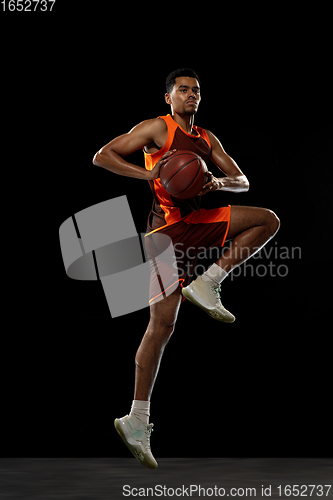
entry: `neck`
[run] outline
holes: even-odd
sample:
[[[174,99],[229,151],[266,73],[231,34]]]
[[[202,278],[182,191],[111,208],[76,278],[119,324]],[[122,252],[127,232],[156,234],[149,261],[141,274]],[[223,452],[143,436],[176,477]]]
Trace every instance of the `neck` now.
[[[194,122],[194,116],[181,113],[173,112],[172,115],[173,120],[182,128],[187,132],[187,133],[192,134],[192,129]]]

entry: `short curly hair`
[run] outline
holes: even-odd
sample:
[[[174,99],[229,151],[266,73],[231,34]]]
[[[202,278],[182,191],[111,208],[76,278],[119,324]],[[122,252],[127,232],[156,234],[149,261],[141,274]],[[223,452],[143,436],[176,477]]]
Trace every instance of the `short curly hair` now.
[[[190,68],[182,68],[173,71],[167,76],[166,81],[166,91],[167,93],[171,93],[174,86],[176,82],[176,78],[179,77],[189,77],[196,78],[201,86],[200,81],[198,76],[195,71]]]

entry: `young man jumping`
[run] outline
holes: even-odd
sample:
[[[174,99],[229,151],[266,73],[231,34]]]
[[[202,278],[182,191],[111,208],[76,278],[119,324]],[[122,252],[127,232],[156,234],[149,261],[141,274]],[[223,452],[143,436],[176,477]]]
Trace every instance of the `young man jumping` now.
[[[153,195],[153,206],[148,218],[147,235],[166,234],[176,247],[182,244],[184,260],[178,262],[179,276],[171,278],[170,284],[161,290],[161,281],[152,279],[150,294],[150,321],[135,358],[136,365],[134,398],[130,414],[115,420],[116,430],[136,458],[147,468],[157,468],[157,463],[151,452],[150,439],[153,424],[149,423],[150,399],[164,349],[174,330],[180,305],[184,297],[218,321],[231,323],[236,319],[221,303],[220,294],[221,284],[231,270],[238,266],[262,248],[275,234],[279,227],[279,218],[269,209],[238,206],[228,206],[207,210],[199,208],[202,195],[218,190],[239,193],[249,190],[249,182],[234,160],[225,152],[221,144],[212,132],[194,125],[194,118],[201,100],[199,76],[192,70],[188,68],[174,71],[167,77],[165,99],[172,109],[169,115],[144,121],[136,126],[128,133],[115,138],[95,155],[93,163],[117,174],[149,181]],[[209,171],[208,180],[197,197],[191,200],[179,200],[168,194],[161,185],[159,178],[160,168],[176,150],[190,150],[202,157],[207,164],[210,159],[225,176],[217,178]],[[232,240],[230,246],[208,270],[190,282],[196,248],[223,247],[226,240]],[[144,152],[145,168],[127,162],[124,157],[141,148]],[[170,295],[164,292],[172,286],[176,289]],[[189,259],[189,249],[192,253]]]

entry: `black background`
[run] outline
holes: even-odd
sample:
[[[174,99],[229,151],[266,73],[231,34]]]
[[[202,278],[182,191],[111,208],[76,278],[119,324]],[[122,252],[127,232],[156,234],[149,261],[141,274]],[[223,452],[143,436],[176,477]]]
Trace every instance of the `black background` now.
[[[331,224],[329,199],[331,188],[331,124],[328,43],[324,12],[301,12],[294,18],[287,12],[230,12],[203,7],[164,5],[163,14],[141,6],[107,9],[97,2],[78,8],[57,0],[52,13],[1,13],[5,33],[3,103],[8,104],[3,169],[14,176],[11,182],[10,225],[14,233],[5,268],[15,261],[15,269],[6,280],[8,305],[4,308],[3,381],[4,456],[128,456],[114,430],[113,419],[129,413],[134,387],[134,356],[150,317],[147,309],[112,320],[100,282],[73,281],[66,276],[60,250],[58,231],[63,221],[84,208],[120,195],[127,195],[138,232],[144,232],[152,198],[148,183],[116,176],[91,164],[96,151],[116,136],[129,131],[138,122],[170,112],[164,101],[164,77],[175,68],[192,66],[201,78],[202,101],[194,123],[212,131],[250,179],[250,191],[244,194],[214,193],[205,200],[205,207],[232,204],[260,206],[272,209],[281,219],[281,229],[270,245],[273,249],[301,247],[301,258],[256,260],[252,264],[287,264],[289,274],[284,277],[240,277],[223,282],[223,302],[238,318],[233,325],[218,324],[186,302],[182,305],[176,330],[166,350],[152,398],[151,420],[155,425],[152,441],[154,456],[326,456],[331,453],[332,437],[329,422],[330,378],[330,275]],[[143,154],[134,152],[130,160],[143,166]]]

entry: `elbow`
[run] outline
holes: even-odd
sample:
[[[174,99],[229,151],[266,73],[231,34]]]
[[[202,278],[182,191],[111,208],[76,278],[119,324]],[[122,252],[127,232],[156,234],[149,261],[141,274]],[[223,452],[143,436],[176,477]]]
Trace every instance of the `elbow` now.
[[[246,192],[250,190],[249,189],[250,185],[248,180],[246,176],[243,176],[242,179],[242,192]]]
[[[94,156],[92,162],[95,166],[100,166],[100,159],[101,155],[100,152],[97,152]]]
[[[250,186],[248,178],[245,175],[244,178],[244,192],[250,191],[249,190]]]

